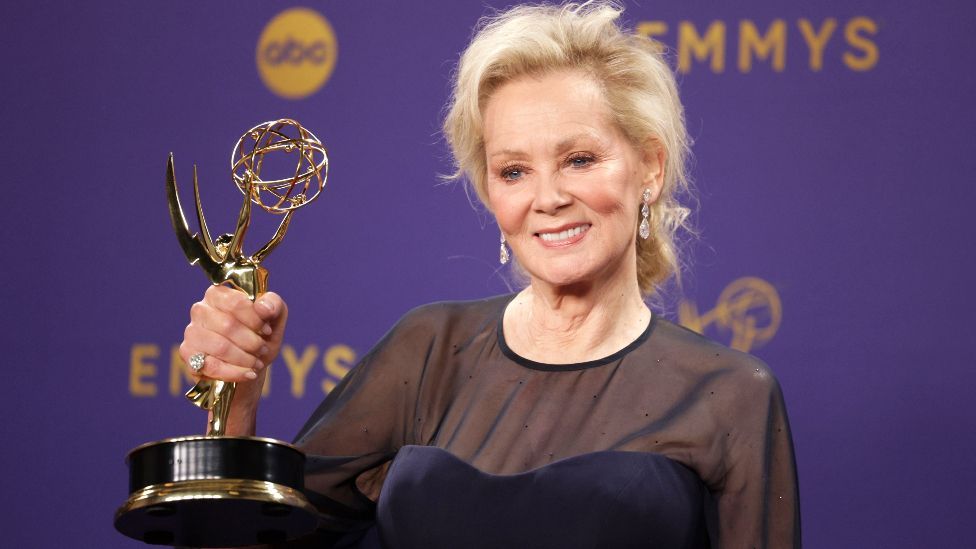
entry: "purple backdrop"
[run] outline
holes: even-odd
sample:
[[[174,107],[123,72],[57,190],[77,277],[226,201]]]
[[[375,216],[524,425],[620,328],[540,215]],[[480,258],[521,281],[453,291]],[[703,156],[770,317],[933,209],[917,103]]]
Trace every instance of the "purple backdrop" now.
[[[270,257],[271,287],[286,296],[292,311],[286,356],[275,363],[258,433],[288,440],[335,379],[409,308],[428,301],[479,297],[508,291],[497,265],[497,231],[490,219],[470,208],[461,186],[437,184],[450,165],[438,128],[452,65],[484,8],[482,2],[321,2],[309,4],[330,22],[339,48],[333,73],[315,94],[290,100],[274,94],[260,77],[255,54],[264,26],[292,3],[52,2],[4,4],[0,20],[4,74],[2,156],[7,191],[2,226],[5,377],[2,402],[6,491],[0,544],[11,547],[137,547],[112,529],[112,513],[128,494],[124,453],[142,442],[203,431],[203,415],[181,399],[182,380],[171,386],[171,349],[181,338],[188,307],[206,288],[202,272],[185,264],[168,222],[163,186],[166,156],[174,151],[180,183],[188,190],[192,165],[197,162],[211,228],[227,231],[241,200],[228,176],[229,150],[241,132],[260,121],[287,116],[302,121],[325,141],[333,159],[330,185],[318,203],[299,213],[284,244]],[[781,380],[791,414],[800,476],[805,544],[812,548],[962,546],[973,504],[976,417],[965,400],[976,380],[971,314],[974,309],[972,229],[964,217],[974,202],[976,59],[971,37],[975,8],[963,2],[828,1],[808,4],[752,0],[739,3],[628,1],[627,21],[669,45],[676,63],[684,59],[681,86],[695,148],[701,242],[692,248],[694,265],[679,308],[711,336],[749,349],[769,363]],[[767,326],[782,306],[779,325],[750,339],[729,316]],[[766,281],[735,286],[744,276]],[[323,51],[306,50],[311,65]]]

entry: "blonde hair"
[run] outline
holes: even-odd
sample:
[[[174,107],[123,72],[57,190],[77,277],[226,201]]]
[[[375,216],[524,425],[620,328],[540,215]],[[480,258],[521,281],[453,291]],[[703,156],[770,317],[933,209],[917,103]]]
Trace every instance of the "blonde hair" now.
[[[505,83],[523,76],[537,76],[560,70],[579,70],[592,77],[602,88],[615,122],[635,147],[644,147],[649,138],[664,150],[666,157],[662,190],[656,202],[651,205],[651,239],[636,239],[638,284],[642,293],[651,295],[672,275],[680,273],[676,233],[687,226],[688,209],[679,203],[678,197],[688,192],[689,182],[685,171],[690,145],[674,75],[654,42],[622,30],[616,23],[623,9],[608,1],[594,1],[579,4],[519,6],[479,21],[474,38],[461,56],[455,73],[454,86],[443,129],[455,159],[455,178],[466,177],[483,204],[488,205],[486,190],[487,170],[483,136],[482,109],[492,93]],[[640,218],[635,212],[635,225]]]

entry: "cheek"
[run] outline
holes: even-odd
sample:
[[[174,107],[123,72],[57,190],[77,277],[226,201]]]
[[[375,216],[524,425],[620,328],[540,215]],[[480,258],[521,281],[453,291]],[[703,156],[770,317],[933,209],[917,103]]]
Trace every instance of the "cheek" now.
[[[515,192],[506,189],[488,193],[488,204],[491,211],[495,218],[497,224],[504,233],[512,235],[518,233],[521,226],[524,222],[527,207]]]
[[[618,217],[631,210],[631,206],[637,207],[632,194],[638,193],[635,186],[628,183],[629,179],[622,177],[611,177],[602,178],[602,184],[596,185],[589,185],[580,190],[580,198],[596,213],[602,216]]]
[[[591,208],[597,213],[603,216],[610,216],[615,217],[622,213],[626,208],[626,204],[620,199],[624,198],[616,194],[604,193],[595,193],[588,202]]]

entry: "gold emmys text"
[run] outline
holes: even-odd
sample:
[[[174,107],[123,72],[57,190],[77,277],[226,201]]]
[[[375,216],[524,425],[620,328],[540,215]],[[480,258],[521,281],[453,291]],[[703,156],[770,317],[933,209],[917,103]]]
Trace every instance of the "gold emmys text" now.
[[[840,62],[851,71],[869,71],[877,65],[880,53],[874,38],[879,32],[879,24],[871,17],[857,16],[842,22],[832,16],[817,22],[801,17],[792,24],[778,17],[762,28],[752,19],[741,19],[736,24],[714,19],[702,28],[691,21],[683,20],[672,26],[665,21],[651,20],[640,21],[636,26],[636,33],[668,46],[677,53],[677,70],[681,73],[690,73],[695,62],[706,64],[712,73],[726,72],[728,55],[733,48],[736,56],[735,67],[740,73],[750,73],[756,62],[768,62],[774,72],[783,72],[786,68],[786,54],[788,44],[802,43],[808,53],[806,65],[813,72],[823,70],[828,43],[842,41],[844,48],[839,57]]]
[[[189,374],[179,353],[179,347],[176,343],[168,347],[168,357],[162,357],[163,346],[153,343],[136,343],[131,346],[129,366],[129,394],[138,397],[156,397],[162,384],[171,396],[180,396],[196,382]],[[339,343],[321,349],[315,344],[305,345],[300,352],[293,345],[283,344],[279,360],[284,364],[289,376],[289,393],[295,400],[304,397],[312,370],[317,364],[321,369],[313,377],[323,394],[328,394],[356,363],[357,354],[350,346]],[[270,396],[272,389],[272,374],[270,370],[263,389],[263,397]],[[167,372],[162,372],[165,364]],[[274,369],[274,363],[269,368]]]

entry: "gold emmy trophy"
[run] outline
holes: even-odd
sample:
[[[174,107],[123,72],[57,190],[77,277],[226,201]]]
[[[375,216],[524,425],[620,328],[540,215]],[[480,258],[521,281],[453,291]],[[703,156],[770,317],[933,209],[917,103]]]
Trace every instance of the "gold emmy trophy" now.
[[[190,436],[147,443],[132,450],[126,458],[130,474],[130,496],[115,514],[115,527],[127,536],[149,543],[193,547],[231,547],[287,541],[314,531],[318,513],[303,495],[305,454],[290,444],[268,438],[225,436],[226,422],[237,384],[202,377],[185,395],[197,406],[210,411],[206,436]],[[229,284],[255,300],[267,291],[268,271],[259,264],[282,241],[295,210],[314,200],[325,186],[328,173],[328,154],[320,140],[294,120],[282,119],[257,125],[242,136],[233,149],[231,164],[233,180],[245,197],[233,232],[211,240],[201,205],[196,170],[193,179],[195,205],[200,231],[191,236],[180,202],[176,184],[173,156],[169,157],[166,188],[172,222],[180,244],[190,264],[200,264],[213,284]],[[243,252],[244,237],[250,223],[252,203],[272,214],[284,216],[271,239],[250,257]],[[260,176],[265,157],[270,152],[293,156],[297,164],[291,177],[265,181]]]

